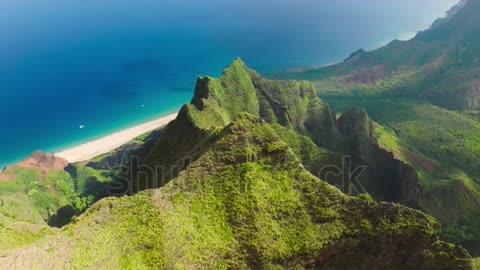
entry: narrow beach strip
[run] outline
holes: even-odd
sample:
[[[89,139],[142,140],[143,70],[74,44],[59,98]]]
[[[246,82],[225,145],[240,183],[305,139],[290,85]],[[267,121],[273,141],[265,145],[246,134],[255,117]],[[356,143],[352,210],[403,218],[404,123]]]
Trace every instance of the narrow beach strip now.
[[[177,113],[175,113],[155,120],[132,127],[86,143],[54,154],[54,155],[65,159],[70,163],[74,163],[89,160],[103,154],[108,153],[144,134],[164,126],[166,125],[177,117]]]

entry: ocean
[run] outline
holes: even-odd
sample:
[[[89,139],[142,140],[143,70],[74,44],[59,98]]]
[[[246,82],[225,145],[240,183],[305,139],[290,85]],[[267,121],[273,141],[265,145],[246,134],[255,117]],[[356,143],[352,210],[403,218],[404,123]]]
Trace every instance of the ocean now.
[[[368,0],[363,1],[353,0],[285,0],[269,1],[247,0],[136,0],[76,1],[54,0],[1,0],[0,8],[0,167],[22,160],[36,150],[54,152],[86,142],[125,128],[175,112],[192,97],[196,79],[200,75],[220,76],[225,67],[237,57],[241,57],[248,65],[263,74],[286,69],[325,64],[342,60],[358,48],[373,49],[395,38],[409,38],[417,31],[426,28],[454,4],[456,0],[400,1]]]

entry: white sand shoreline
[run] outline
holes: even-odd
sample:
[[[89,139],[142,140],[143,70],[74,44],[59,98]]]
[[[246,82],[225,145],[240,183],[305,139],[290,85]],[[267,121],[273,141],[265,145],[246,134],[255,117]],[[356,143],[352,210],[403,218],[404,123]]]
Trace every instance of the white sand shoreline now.
[[[70,163],[86,161],[106,153],[108,153],[144,134],[164,126],[177,117],[177,113],[175,113],[155,120],[132,127],[106,136],[102,138],[88,142],[78,146],[55,153],[55,156],[66,159]]]

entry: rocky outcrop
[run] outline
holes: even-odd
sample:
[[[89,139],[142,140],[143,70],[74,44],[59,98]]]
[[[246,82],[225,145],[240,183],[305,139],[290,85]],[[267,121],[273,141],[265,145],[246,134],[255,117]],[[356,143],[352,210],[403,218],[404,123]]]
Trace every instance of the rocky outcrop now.
[[[13,167],[17,167],[33,169],[37,169],[45,172],[50,170],[54,170],[61,171],[68,165],[68,161],[62,158],[58,157],[51,153],[47,153],[40,151],[35,151],[30,157],[23,161],[13,166]]]
[[[397,202],[416,209],[422,209],[421,203],[423,192],[417,172],[411,165],[406,164],[402,161],[397,159],[392,153],[387,150],[374,145],[369,150],[368,169],[361,178],[360,182],[364,185],[365,189],[371,193],[374,198],[382,201]]]
[[[343,150],[358,158],[365,160],[369,160],[369,149],[371,145],[374,141],[373,134],[373,130],[374,128],[373,123],[370,119],[365,109],[361,108],[354,108],[350,110],[342,114],[342,115],[337,122],[337,126],[341,134],[345,137],[345,141],[348,142],[347,147]]]
[[[368,115],[365,109],[361,108],[354,108],[346,112],[338,119],[337,124],[339,130],[344,137],[343,139],[342,148],[337,150],[349,155],[351,159],[351,164],[349,164],[350,171],[354,172],[358,170],[362,171],[360,175],[352,175],[358,179],[357,188],[358,192],[367,192],[377,200],[384,201],[401,203],[410,207],[421,209],[420,205],[422,194],[420,183],[416,170],[410,165],[405,163],[397,158],[390,150],[384,149],[377,143],[375,135],[375,125]]]
[[[15,168],[31,169],[37,171],[42,175],[44,175],[51,171],[62,171],[69,165],[68,161],[62,158],[58,157],[51,153],[47,153],[40,151],[35,151],[31,156],[24,160],[14,165],[5,168],[0,174],[0,181],[15,181]]]

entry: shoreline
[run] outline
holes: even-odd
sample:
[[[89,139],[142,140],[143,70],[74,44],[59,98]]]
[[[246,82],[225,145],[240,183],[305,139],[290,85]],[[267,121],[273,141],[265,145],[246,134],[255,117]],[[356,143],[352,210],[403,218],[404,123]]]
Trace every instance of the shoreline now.
[[[101,155],[108,153],[144,134],[154,130],[165,126],[177,117],[178,113],[174,113],[136,126],[119,131],[98,139],[67,149],[58,152],[54,154],[57,157],[65,159],[70,163],[75,163],[90,160]]]

